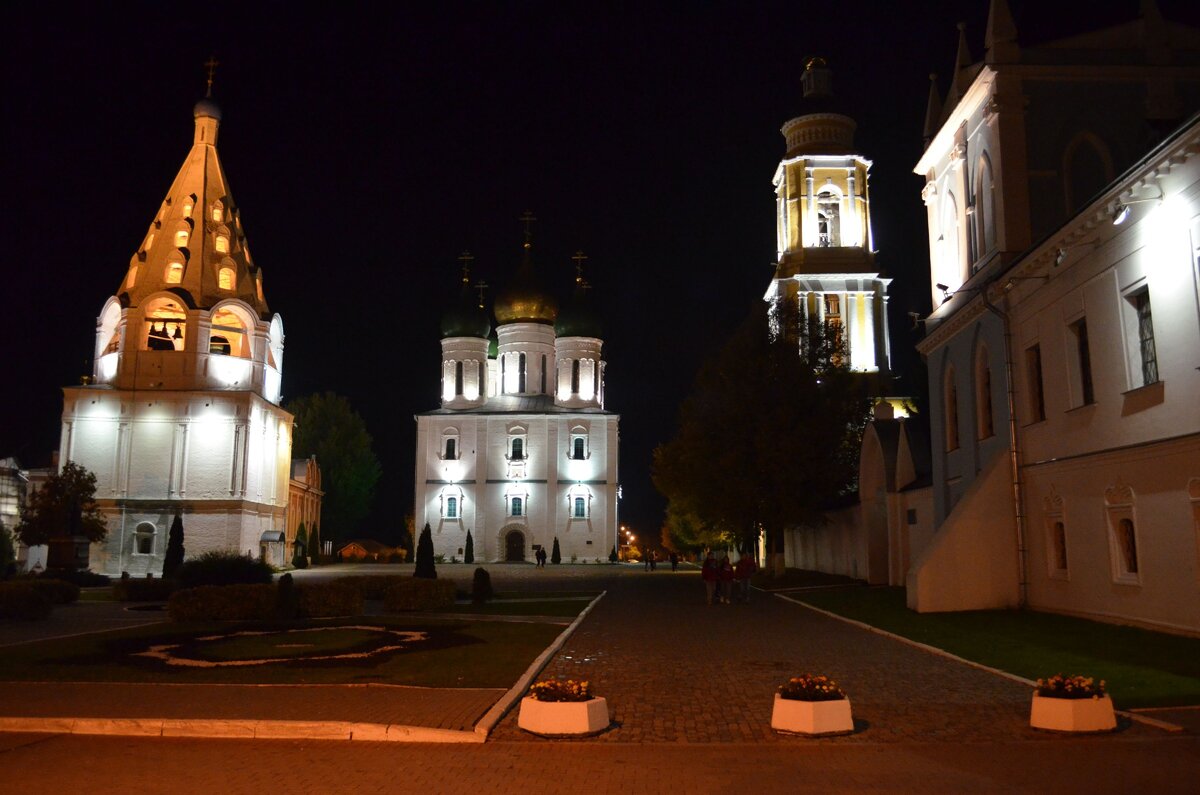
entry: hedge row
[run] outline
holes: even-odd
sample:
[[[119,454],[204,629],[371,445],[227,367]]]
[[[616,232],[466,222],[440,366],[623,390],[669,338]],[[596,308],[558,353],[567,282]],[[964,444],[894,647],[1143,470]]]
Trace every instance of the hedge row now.
[[[250,585],[203,586],[175,591],[168,601],[168,612],[173,621],[235,620],[263,620],[272,618],[275,614],[276,596],[276,586],[265,584]]]
[[[78,600],[80,595],[80,586],[64,580],[56,579],[37,578],[23,581],[48,598],[52,605],[58,605],[72,603]]]
[[[411,581],[411,575],[367,575],[365,576],[348,576],[335,579],[333,583],[354,589],[361,594],[363,599],[370,600],[383,600],[387,591],[395,585]]]
[[[170,579],[125,578],[115,581],[112,587],[112,592],[115,599],[124,602],[154,602],[167,601],[175,590],[175,581]]]
[[[397,581],[389,586],[384,594],[384,608],[388,612],[431,610],[450,607],[454,604],[456,593],[454,582],[447,580],[436,580],[409,577],[405,578],[390,578]]]
[[[0,582],[0,619],[31,620],[44,619],[50,614],[53,604],[47,590],[36,587],[33,581]]]
[[[318,618],[363,615],[363,596],[359,590],[347,586],[339,582],[305,584],[296,586],[298,605],[297,613],[299,617],[310,618]]]

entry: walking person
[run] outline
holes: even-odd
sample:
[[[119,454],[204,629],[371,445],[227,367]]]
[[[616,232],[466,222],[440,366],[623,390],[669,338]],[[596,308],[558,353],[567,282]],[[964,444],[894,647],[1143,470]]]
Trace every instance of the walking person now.
[[[708,552],[703,564],[701,574],[705,586],[706,594],[706,601],[708,605],[712,605],[719,577],[719,569],[714,555],[711,551]]]
[[[679,557],[678,552],[672,551],[669,556],[672,572],[676,572],[678,569]]]
[[[719,570],[720,598],[724,604],[731,604],[731,599],[734,577],[734,570],[727,554],[721,558]]]
[[[751,553],[745,553],[739,559],[734,570],[734,576],[737,586],[738,600],[746,603],[750,603],[751,579],[758,568]]]

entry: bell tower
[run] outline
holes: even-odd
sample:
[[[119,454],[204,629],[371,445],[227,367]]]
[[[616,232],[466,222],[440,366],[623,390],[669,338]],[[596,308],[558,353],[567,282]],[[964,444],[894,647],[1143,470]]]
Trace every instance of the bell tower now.
[[[791,333],[782,324],[796,324],[802,328],[814,317],[827,324],[848,352],[851,370],[888,376],[890,349],[886,319],[886,292],[890,279],[882,278],[876,265],[870,219],[869,178],[871,162],[857,152],[854,145],[855,121],[843,112],[833,93],[832,72],[822,58],[809,58],[801,78],[805,113],[785,123],[781,129],[787,148],[773,178],[776,195],[777,245],[776,272],[764,298],[771,306],[773,333]]]

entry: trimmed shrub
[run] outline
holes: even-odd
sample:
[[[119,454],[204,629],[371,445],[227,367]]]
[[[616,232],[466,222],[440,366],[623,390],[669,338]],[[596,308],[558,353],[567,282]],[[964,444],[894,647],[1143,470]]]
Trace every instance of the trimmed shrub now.
[[[47,569],[38,578],[60,580],[72,583],[80,587],[102,587],[110,584],[110,577],[87,570]]]
[[[474,564],[474,545],[472,533],[470,529],[468,529],[465,544],[464,563],[469,564]]]
[[[304,523],[302,521],[298,526],[294,542],[294,549],[292,561],[292,567],[299,569],[305,569],[308,565],[307,552],[308,538]]]
[[[417,547],[414,578],[436,579],[437,575],[434,560],[434,552],[430,525],[426,523],[420,535]]]
[[[304,618],[317,618],[351,616],[358,616],[363,614],[363,595],[359,590],[344,583],[335,581],[327,583],[302,584],[295,587],[298,604],[297,616]],[[402,578],[404,582],[412,582],[407,578]]]
[[[619,558],[615,545],[611,551],[608,559],[610,563],[618,563]]]
[[[388,589],[397,584],[411,581],[409,577],[401,575],[369,575],[365,576],[348,576],[335,579],[330,583],[350,588],[358,592],[363,600],[383,600]]]
[[[551,557],[551,562],[554,564],[560,564],[562,561],[562,557],[558,538],[555,535],[554,539]]]
[[[53,604],[47,592],[34,587],[33,581],[23,580],[11,582],[0,583],[0,619],[23,620],[39,620],[48,617],[52,609]]]
[[[167,547],[162,570],[162,578],[171,578],[177,572],[185,557],[184,538],[184,530],[181,515],[176,513],[169,530]]]
[[[474,572],[471,595],[472,602],[477,603],[483,603],[489,601],[494,595],[489,573],[483,567],[477,567]]]
[[[390,554],[387,562],[391,564],[401,564],[405,562],[407,558],[407,550],[401,548]]]
[[[276,588],[269,584],[238,584],[219,586],[211,585],[179,590],[172,594],[168,603],[168,611],[171,619],[179,622],[218,620],[226,621],[267,620],[274,616],[276,605]]]
[[[152,602],[167,601],[175,589],[175,581],[168,579],[137,579],[124,577],[112,584],[112,592],[115,599],[124,602]]]
[[[28,581],[34,590],[46,596],[53,605],[68,604],[78,600],[80,593],[80,587],[72,582],[56,579],[39,578]]]
[[[454,582],[446,580],[430,580],[418,578],[407,578],[387,588],[384,598],[384,610],[389,613],[407,611],[431,610],[450,607],[454,604],[455,596]]]
[[[294,619],[298,612],[298,599],[292,575],[288,573],[283,575],[277,582],[276,591],[276,616],[281,619],[288,620]]]
[[[206,586],[269,584],[273,583],[273,572],[270,566],[264,561],[228,551],[211,551],[184,562],[176,571],[176,579],[180,589],[188,589]]]

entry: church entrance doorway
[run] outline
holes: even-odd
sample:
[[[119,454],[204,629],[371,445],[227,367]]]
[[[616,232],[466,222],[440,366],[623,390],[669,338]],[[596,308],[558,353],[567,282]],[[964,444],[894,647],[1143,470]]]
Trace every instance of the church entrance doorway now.
[[[525,561],[525,536],[520,530],[512,530],[507,535],[505,539],[505,562],[521,562]]]

